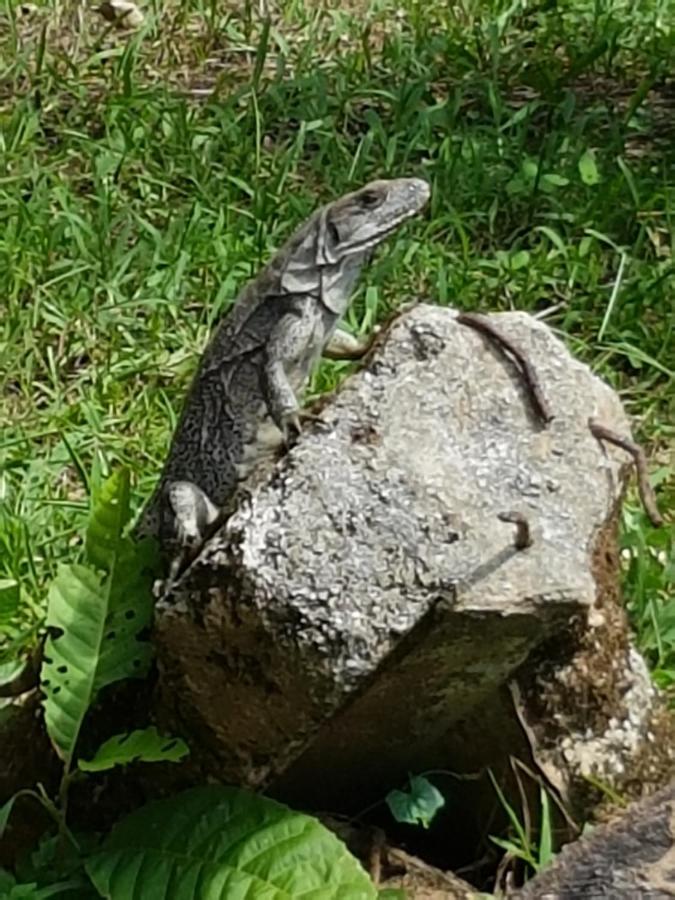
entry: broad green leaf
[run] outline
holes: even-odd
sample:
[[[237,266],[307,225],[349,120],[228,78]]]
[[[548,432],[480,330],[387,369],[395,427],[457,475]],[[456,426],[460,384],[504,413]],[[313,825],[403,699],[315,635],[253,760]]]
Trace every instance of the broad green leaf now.
[[[91,856],[85,867],[101,895],[112,900],[127,900],[131,897],[156,898],[174,897],[187,900],[288,900],[293,896],[307,900],[375,900],[378,894],[365,872],[339,839],[314,819],[261,796],[233,788],[210,786],[190,790],[169,799],[157,801],[131,814],[114,828],[101,851]]]
[[[410,781],[410,787],[409,791],[394,790],[388,793],[385,800],[394,818],[399,822],[411,824],[420,824],[427,829],[435,815],[445,805],[445,799],[435,786],[422,776],[411,776]]]
[[[97,571],[83,565],[61,565],[49,589],[47,623],[51,631],[45,645],[41,682],[47,730],[57,752],[66,763],[70,764],[84,716],[102,688],[118,680],[146,675],[151,656],[151,646],[137,637],[149,626],[152,614],[151,575],[147,545],[134,543],[120,535],[128,515],[128,476],[114,474],[104,483],[94,499],[87,536],[87,555],[97,567]]]
[[[85,548],[88,561],[94,566],[108,572],[113,566],[123,530],[129,519],[129,470],[121,468],[117,470],[93,492],[90,515],[85,537]]]
[[[94,897],[91,888],[86,892],[87,885],[80,879],[72,879],[51,884],[40,888],[36,882],[15,884],[9,889],[0,893],[0,900],[37,900],[44,900],[66,894],[70,899],[74,896],[72,892],[78,890],[77,898]],[[84,894],[81,889],[86,890]]]
[[[59,755],[65,760],[70,760],[84,716],[100,689],[118,680],[130,677],[142,677],[148,670],[152,650],[148,643],[138,640],[138,633],[149,626],[151,612],[147,598],[151,589],[147,579],[139,570],[136,555],[127,549],[111,576],[103,576],[82,565],[60,566],[49,591],[47,625],[60,631],[56,637],[51,636],[46,640],[41,677],[41,686],[45,696],[43,702],[48,733]]]
[[[600,175],[596,163],[594,153],[590,150],[586,150],[578,162],[578,167],[581,178],[584,184],[591,186],[600,182]]]
[[[189,749],[182,739],[161,735],[153,725],[145,729],[123,734],[115,735],[101,745],[92,760],[78,760],[78,767],[83,771],[101,771],[137,761],[148,762],[177,762],[189,753]]]

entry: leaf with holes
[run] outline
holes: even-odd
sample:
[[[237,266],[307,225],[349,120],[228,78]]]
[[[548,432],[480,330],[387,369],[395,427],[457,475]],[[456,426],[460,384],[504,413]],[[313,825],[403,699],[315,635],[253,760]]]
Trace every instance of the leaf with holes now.
[[[66,763],[70,763],[84,717],[100,689],[116,681],[130,677],[141,677],[147,672],[151,655],[151,645],[139,639],[139,634],[149,626],[152,612],[151,581],[151,561],[146,545],[136,545],[121,535],[128,515],[128,479],[114,475],[101,488],[94,500],[87,536],[87,556],[97,564],[97,571],[83,565],[61,565],[49,590],[47,620],[50,635],[45,644],[41,683],[47,730],[57,752]]]
[[[101,771],[138,761],[145,762],[178,762],[189,753],[189,749],[182,739],[160,735],[155,726],[144,729],[113,736],[99,747],[92,760],[78,760],[78,767],[83,771]]]
[[[86,869],[99,892],[112,900],[126,900],[130,897],[179,897],[183,900],[231,900],[244,897],[277,900],[303,896],[304,900],[336,900],[345,896],[355,900],[375,900],[378,894],[362,867],[349,853],[343,843],[315,819],[293,811],[279,803],[242,790],[214,785],[193,789],[166,800],[157,801],[133,813],[115,827],[103,847],[86,862]]]
[[[92,485],[92,499],[89,519],[85,536],[85,549],[88,561],[95,567],[108,572],[113,566],[119,547],[123,530],[129,519],[129,500],[130,490],[128,469],[119,469],[114,472],[101,485]]]
[[[445,800],[443,796],[434,785],[422,776],[411,776],[410,781],[410,789],[406,792],[398,790],[393,790],[388,793],[385,799],[392,815],[396,821],[409,824],[420,824],[427,829],[438,810],[444,806]]]

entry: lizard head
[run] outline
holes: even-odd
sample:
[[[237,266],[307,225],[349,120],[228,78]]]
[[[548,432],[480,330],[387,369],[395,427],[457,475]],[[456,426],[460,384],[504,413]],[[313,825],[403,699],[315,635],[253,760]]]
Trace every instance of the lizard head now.
[[[319,215],[319,231],[316,249],[316,265],[321,266],[337,265],[348,256],[364,256],[404,222],[419,212],[426,204],[430,195],[429,185],[424,180],[416,178],[401,178],[399,179],[374,181],[328,205],[322,209]]]
[[[418,213],[426,204],[430,195],[429,185],[424,180],[415,178],[373,181],[360,189],[324,206],[313,215],[292,238],[281,253],[283,268],[280,274],[281,289],[288,293],[313,293],[321,297],[323,304],[338,315],[343,313],[349,298],[349,294],[361,267],[376,246],[405,221]]]

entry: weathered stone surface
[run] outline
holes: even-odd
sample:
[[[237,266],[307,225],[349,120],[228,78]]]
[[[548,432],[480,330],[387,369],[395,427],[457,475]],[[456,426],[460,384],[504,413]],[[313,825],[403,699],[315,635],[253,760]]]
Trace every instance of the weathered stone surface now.
[[[572,356],[547,327],[524,313],[492,315],[493,323],[529,355],[556,418],[546,427],[537,421],[516,368],[482,336],[456,321],[455,312],[421,304],[397,319],[368,362],[322,410],[323,426],[311,426],[268,478],[262,480],[200,557],[190,577],[158,611],[156,637],[162,674],[158,717],[198,739],[205,768],[219,778],[260,787],[276,780],[280,794],[290,800],[340,805],[349,791],[354,803],[379,795],[413,770],[435,765],[472,770],[524,749],[525,739],[503,687],[554,635],[586,633],[607,623],[593,554],[601,537],[610,535],[622,492],[626,460],[621,451],[600,445],[586,427],[590,415],[625,436],[630,428],[617,396]],[[635,665],[624,625],[612,648],[620,674],[635,682],[640,697],[622,763],[628,769],[648,725],[653,697],[643,665]],[[497,518],[504,510],[519,510],[530,520],[534,544],[522,552],[513,548],[514,527]],[[620,690],[596,726],[603,732],[610,717],[624,718]],[[560,761],[573,768],[572,750]],[[558,739],[553,721],[548,743]]]
[[[595,828],[589,836],[566,846],[549,867],[513,895],[514,900],[578,900],[582,898],[610,898],[614,900],[637,900],[641,898],[652,900],[668,900],[675,895],[675,782],[653,796],[633,805],[615,822]]]

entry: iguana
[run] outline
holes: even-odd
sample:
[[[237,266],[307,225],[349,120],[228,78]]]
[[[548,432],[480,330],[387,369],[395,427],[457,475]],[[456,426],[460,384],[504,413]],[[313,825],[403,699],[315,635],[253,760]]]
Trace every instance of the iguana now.
[[[350,296],[363,264],[369,260],[374,248],[406,220],[421,211],[431,195],[428,184],[417,177],[375,181],[315,211],[241,293],[211,337],[190,387],[160,480],[136,528],[136,535],[156,537],[164,549],[195,550],[214,529],[240,483],[261,459],[272,454],[302,427],[298,398],[322,352],[334,358],[356,358],[366,350],[361,342],[335,327],[349,305]]]

